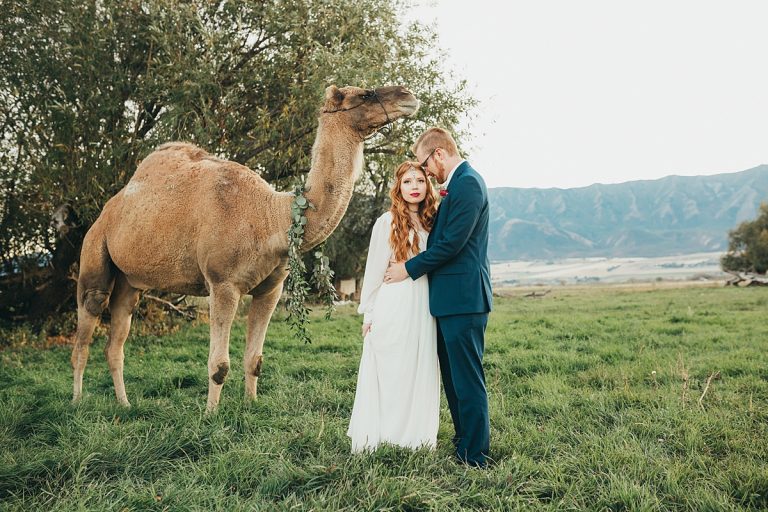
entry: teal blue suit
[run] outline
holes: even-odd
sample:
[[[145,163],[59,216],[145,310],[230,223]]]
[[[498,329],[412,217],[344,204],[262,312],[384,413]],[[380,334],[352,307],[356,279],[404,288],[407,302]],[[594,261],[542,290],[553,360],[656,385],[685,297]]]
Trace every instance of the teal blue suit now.
[[[467,162],[463,162],[454,172],[438,210],[437,216],[427,242],[427,250],[407,261],[405,267],[410,277],[415,280],[425,274],[429,276],[431,314],[436,317],[438,330],[438,355],[443,383],[456,433],[453,439],[458,459],[472,465],[485,466],[489,448],[489,420],[487,396],[482,361],[484,349],[484,334],[492,304],[489,263],[487,255],[489,232],[489,210],[487,190],[483,179]]]

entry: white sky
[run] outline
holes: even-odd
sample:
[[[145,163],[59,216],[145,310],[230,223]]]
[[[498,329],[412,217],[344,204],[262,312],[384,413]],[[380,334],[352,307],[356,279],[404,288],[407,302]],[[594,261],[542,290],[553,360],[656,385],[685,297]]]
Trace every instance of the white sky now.
[[[489,187],[570,187],[658,178],[672,174],[701,175],[744,170],[768,162],[768,0],[525,0],[415,0],[410,17],[435,25],[448,59],[445,66],[468,81],[470,92],[482,102],[469,123],[472,134],[468,155],[474,167],[485,177]]]

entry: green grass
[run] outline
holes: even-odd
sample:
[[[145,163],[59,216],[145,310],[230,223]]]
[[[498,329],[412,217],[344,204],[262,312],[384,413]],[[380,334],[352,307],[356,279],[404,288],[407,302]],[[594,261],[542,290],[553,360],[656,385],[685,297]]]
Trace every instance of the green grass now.
[[[29,347],[0,351],[0,508],[4,510],[565,510],[768,510],[768,289],[683,289],[640,291],[563,288],[539,299],[498,298],[488,327],[485,366],[490,399],[492,468],[482,471],[453,464],[450,448],[452,426],[444,403],[437,450],[412,452],[388,446],[370,455],[350,456],[346,433],[360,352],[359,317],[347,306],[327,322],[315,315],[311,329],[315,344],[305,346],[293,340],[279,312],[269,328],[257,403],[244,403],[242,378],[243,322],[235,324],[231,346],[232,367],[217,415],[205,416],[207,325],[195,326],[162,338],[132,335],[126,346],[126,386],[133,408],[124,410],[115,403],[111,380],[101,351],[105,338],[96,338],[85,376],[85,397],[79,405],[71,405],[70,347],[39,350]],[[699,405],[707,378],[717,370],[722,378],[713,381]]]

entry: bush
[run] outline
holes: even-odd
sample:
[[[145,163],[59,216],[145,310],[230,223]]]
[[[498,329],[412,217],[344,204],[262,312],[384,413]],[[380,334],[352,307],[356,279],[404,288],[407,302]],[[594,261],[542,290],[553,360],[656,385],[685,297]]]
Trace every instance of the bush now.
[[[757,219],[743,222],[735,229],[729,232],[729,246],[728,251],[721,259],[721,266],[724,271],[733,271],[752,272],[764,275],[768,269],[768,203],[762,203],[760,207],[760,213]]]

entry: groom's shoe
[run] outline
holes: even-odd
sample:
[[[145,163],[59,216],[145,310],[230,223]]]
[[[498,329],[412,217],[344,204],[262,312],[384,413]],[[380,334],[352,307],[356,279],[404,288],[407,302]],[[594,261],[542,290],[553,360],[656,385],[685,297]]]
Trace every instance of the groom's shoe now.
[[[467,459],[463,459],[457,456],[454,460],[456,464],[470,467],[480,469],[487,469],[488,465],[487,461],[476,461]]]
[[[481,459],[472,459],[467,457],[465,453],[463,457],[457,450],[455,454],[457,463],[480,469],[485,469],[489,466],[485,456],[482,454],[480,454]]]

